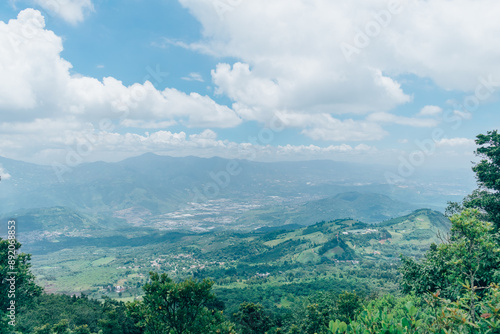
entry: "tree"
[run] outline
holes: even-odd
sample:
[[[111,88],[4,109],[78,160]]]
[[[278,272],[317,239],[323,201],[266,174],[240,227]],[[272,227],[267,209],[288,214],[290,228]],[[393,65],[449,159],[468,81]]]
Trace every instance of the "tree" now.
[[[497,130],[492,131],[488,131],[486,135],[480,133],[476,138],[476,144],[479,146],[475,153],[482,159],[472,169],[475,173],[479,188],[469,195],[460,203],[450,202],[446,212],[451,215],[458,213],[466,208],[475,208],[479,210],[483,216],[483,220],[490,221],[495,225],[496,229],[500,229],[500,135]]]
[[[294,333],[294,330],[307,334],[324,333],[328,332],[329,321],[333,319],[349,323],[362,311],[362,299],[354,292],[346,292],[340,293],[332,291],[325,292],[321,291],[316,293],[308,298],[308,302],[295,310],[295,314],[289,327],[289,333]]]
[[[347,323],[354,319],[356,315],[362,308],[361,298],[354,292],[344,292],[338,296],[335,304],[334,311],[336,318]]]
[[[65,319],[63,320],[53,326],[52,329],[53,333],[56,334],[68,334],[70,333],[69,328],[69,321]]]
[[[0,240],[0,315],[2,319],[0,319],[0,330],[9,328],[13,328],[4,321],[14,320],[7,317],[7,308],[11,307],[17,310],[22,306],[30,303],[33,298],[41,294],[42,289],[34,283],[36,277],[30,272],[31,263],[30,265],[31,254],[17,253],[22,245],[14,239]]]
[[[496,130],[490,131],[485,135],[481,134],[477,136],[476,144],[481,146],[475,152],[483,158],[473,169],[476,174],[479,185],[482,187],[496,191],[500,191],[500,135]]]
[[[273,322],[270,316],[266,314],[261,304],[257,304],[245,302],[239,305],[239,311],[233,315],[236,323],[240,325],[241,331],[242,334],[251,334],[264,333],[269,330],[273,327]]]
[[[190,279],[177,283],[166,275],[152,272],[150,276],[151,282],[143,286],[145,294],[143,301],[128,304],[130,317],[136,319],[138,327],[143,327],[148,334],[171,333],[175,334],[202,333],[235,333],[230,323],[225,322],[220,311],[209,307],[216,298],[211,291],[213,282],[206,280],[199,281]]]
[[[133,319],[127,316],[127,309],[125,305],[121,302],[105,297],[102,306],[103,312],[101,316],[102,318],[98,320],[99,326],[103,334],[141,334],[144,332],[139,328],[135,327],[134,324]]]
[[[91,334],[91,332],[88,326],[89,325],[80,325],[82,326],[77,326],[73,331],[74,334]]]
[[[418,294],[441,291],[442,295],[448,298],[455,299],[462,295],[462,286],[469,287],[473,297],[478,290],[485,289],[492,283],[499,281],[500,277],[500,240],[499,235],[495,232],[492,224],[481,220],[482,216],[477,209],[465,209],[461,214],[457,214],[450,218],[452,224],[451,237],[440,245],[433,245],[426,254],[423,261],[418,262],[410,258],[402,258],[402,265],[400,269],[403,275],[401,285],[404,292],[414,292]],[[475,300],[471,296],[470,309],[472,313]]]

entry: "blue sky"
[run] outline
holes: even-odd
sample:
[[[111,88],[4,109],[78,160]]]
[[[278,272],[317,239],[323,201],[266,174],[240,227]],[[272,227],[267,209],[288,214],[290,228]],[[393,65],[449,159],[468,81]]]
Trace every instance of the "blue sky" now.
[[[0,156],[46,164],[62,163],[68,165],[97,160],[114,161],[148,152],[178,156],[190,155],[263,160],[327,159],[388,164],[396,168],[406,160],[421,168],[468,166],[473,157],[475,135],[498,128],[498,91],[500,87],[500,45],[497,41],[500,25],[493,14],[500,12],[500,4],[491,0],[469,1],[372,1],[277,0],[273,2],[240,0],[119,1],[91,0],[12,0],[0,4],[0,82]]]

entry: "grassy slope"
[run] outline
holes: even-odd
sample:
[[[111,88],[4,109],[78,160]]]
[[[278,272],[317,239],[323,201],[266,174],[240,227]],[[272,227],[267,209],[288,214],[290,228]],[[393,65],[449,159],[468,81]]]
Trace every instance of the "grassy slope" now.
[[[438,241],[435,234],[438,230],[445,232],[450,223],[439,213],[428,210],[419,210],[409,215],[384,222],[379,225],[369,225],[350,219],[329,221],[293,230],[279,230],[268,232],[239,233],[231,232],[218,232],[199,234],[151,235],[151,242],[143,234],[122,240],[119,248],[104,239],[87,240],[84,244],[53,251],[33,257],[34,271],[37,275],[40,283],[50,291],[68,293],[85,292],[99,298],[104,292],[118,298],[114,292],[105,291],[102,287],[108,285],[123,285],[128,288],[121,298],[129,298],[141,293],[140,286],[145,283],[149,270],[164,271],[177,278],[193,275],[216,278],[220,289],[250,289],[255,286],[286,287],[293,290],[290,285],[310,284],[317,287],[326,282],[338,282],[347,273],[362,275],[365,267],[377,267],[396,264],[399,254],[414,255],[422,254],[432,242]],[[269,278],[262,280],[255,277],[256,273],[270,273]],[[379,281],[371,279],[370,286],[385,285],[381,277]],[[358,260],[360,265],[339,263],[335,261]],[[60,243],[70,245],[75,238],[63,238]],[[376,230],[366,234],[361,233],[368,228]],[[151,261],[159,264],[158,268]]]

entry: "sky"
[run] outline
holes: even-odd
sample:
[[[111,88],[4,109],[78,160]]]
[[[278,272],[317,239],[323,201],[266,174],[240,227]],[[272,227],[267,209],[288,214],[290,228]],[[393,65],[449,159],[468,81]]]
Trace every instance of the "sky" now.
[[[219,157],[263,161],[325,159],[390,165],[402,176],[407,169],[468,167],[474,158],[475,136],[498,128],[500,77],[500,19],[500,2],[493,0],[394,0],[272,0],[8,0],[0,3],[0,156],[42,164],[73,167],[81,163],[100,160],[115,161],[149,152],[175,156]]]

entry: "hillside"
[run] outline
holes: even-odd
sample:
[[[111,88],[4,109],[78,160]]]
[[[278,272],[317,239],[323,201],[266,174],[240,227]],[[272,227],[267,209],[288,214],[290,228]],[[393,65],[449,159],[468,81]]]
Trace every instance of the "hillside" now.
[[[338,276],[348,270],[364,277],[367,268],[387,268],[387,275],[395,279],[398,274],[394,270],[400,254],[420,256],[437,238],[428,235],[426,230],[446,231],[446,218],[438,212],[427,210],[418,210],[407,216],[380,224],[370,225],[351,219],[340,219],[320,222],[306,227],[289,226],[271,231],[262,229],[251,232],[218,231],[201,233],[185,232],[162,232],[140,229],[123,231],[113,236],[95,237],[75,237],[64,235],[27,245],[26,250],[33,253],[34,270],[42,285],[50,287],[51,291],[56,291],[68,293],[82,291],[98,297],[103,293],[99,287],[112,282],[130,287],[140,286],[150,270],[160,270],[179,278],[190,276],[214,278],[219,283],[225,286],[236,276],[239,283],[233,282],[240,287],[250,286],[258,273],[269,273],[269,278],[273,284],[283,285],[290,275],[300,275],[307,281],[317,276],[319,272],[324,272],[327,277]],[[131,288],[127,297],[139,293],[141,289]],[[416,234],[422,228],[426,233]],[[374,276],[375,282],[383,276]]]
[[[439,242],[438,232],[443,237],[449,232],[451,225],[449,220],[440,213],[438,212],[426,209],[420,209],[408,215],[389,220],[378,224],[379,226],[388,230],[391,235],[392,242],[396,244],[419,244],[423,243],[427,244],[433,242]]]
[[[295,205],[273,206],[269,206],[245,212],[236,222],[240,225],[253,225],[278,226],[288,224],[293,224],[310,225],[316,222],[329,219],[339,219],[347,217],[367,223],[374,223],[407,214],[413,210],[417,209],[414,205],[394,200],[387,196],[373,193],[349,192],[345,192],[334,196]]]

